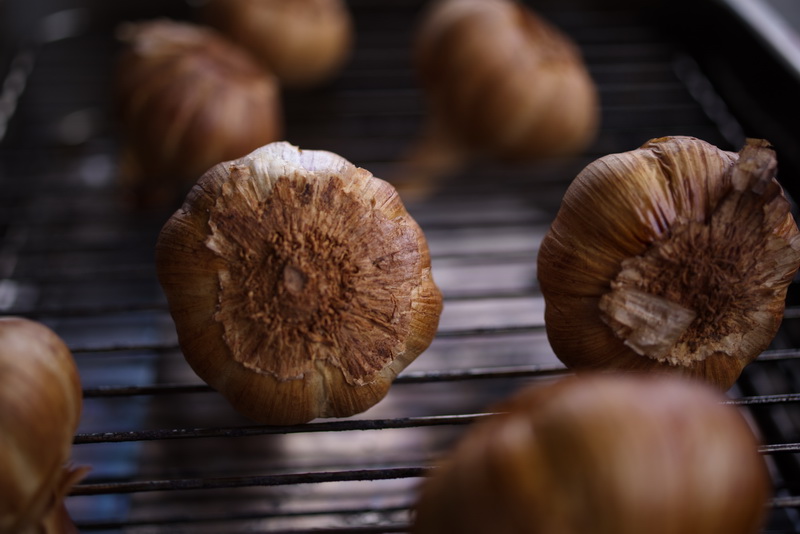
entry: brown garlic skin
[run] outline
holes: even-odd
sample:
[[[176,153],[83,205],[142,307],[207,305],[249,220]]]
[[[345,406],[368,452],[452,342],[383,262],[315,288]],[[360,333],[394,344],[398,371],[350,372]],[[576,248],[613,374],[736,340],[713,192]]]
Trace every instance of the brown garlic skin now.
[[[302,150],[282,142],[269,144],[240,159],[216,165],[205,174],[189,194],[183,206],[165,224],[157,242],[157,268],[184,355],[198,376],[223,394],[241,414],[265,424],[300,424],[318,417],[346,417],[366,410],[384,397],[396,375],[428,347],[435,334],[442,306],[441,294],[432,280],[429,251],[421,229],[406,211],[393,187],[331,152]]]
[[[68,491],[85,474],[86,468],[74,468],[68,465],[73,439],[79,423],[82,406],[82,392],[78,371],[69,349],[53,331],[38,322],[16,317],[0,318],[0,496],[0,534],[63,534],[75,531],[62,501]]]
[[[278,83],[274,76],[265,70],[248,54],[214,30],[189,23],[161,19],[121,25],[118,35],[124,45],[117,62],[114,83],[114,95],[122,139],[121,170],[123,185],[129,189],[137,202],[146,205],[166,204],[183,195],[201,174],[217,163],[243,156],[258,147],[282,137],[283,121]]]
[[[787,288],[800,265],[800,241],[790,207],[776,179],[776,156],[765,141],[750,140],[738,154],[721,150],[696,138],[668,137],[651,140],[637,150],[603,157],[588,165],[571,184],[538,253],[538,279],[546,302],[545,317],[548,339],[557,356],[573,370],[667,371],[704,380],[725,390],[732,386],[745,366],[769,346],[782,320]]]
[[[568,37],[524,5],[513,0],[436,0],[423,16],[414,40],[414,63],[431,111],[434,130],[451,138],[452,144],[469,153],[479,152],[504,159],[531,159],[576,153],[582,150],[594,139],[599,121],[598,93],[577,48]]]
[[[754,434],[736,407],[722,403],[724,395],[706,384],[665,375],[596,375],[571,376],[553,384],[523,389],[497,409],[501,412],[473,425],[422,485],[412,533],[511,534],[752,534],[759,532],[765,519],[771,483]]]
[[[342,0],[210,0],[202,10],[203,20],[220,30],[235,42],[248,50],[269,70],[275,74],[283,85],[291,87],[308,87],[320,84],[334,77],[341,69],[350,56],[355,36],[353,21],[346,3]]]

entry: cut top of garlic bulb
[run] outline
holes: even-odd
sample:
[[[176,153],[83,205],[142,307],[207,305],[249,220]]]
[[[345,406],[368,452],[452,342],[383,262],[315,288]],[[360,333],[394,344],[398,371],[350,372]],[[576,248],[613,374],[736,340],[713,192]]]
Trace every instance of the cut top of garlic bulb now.
[[[77,367],[67,346],[52,330],[38,322],[16,317],[0,318],[0,460],[0,533],[41,532],[58,533],[62,499],[69,489],[84,473],[85,469],[74,469],[68,466],[73,439],[80,419],[82,404],[82,391]]]
[[[545,299],[548,336],[557,355],[570,367],[581,369],[666,369],[705,379],[726,389],[732,385],[744,366],[769,345],[781,321],[786,290],[800,263],[800,242],[789,204],[776,180],[776,157],[766,142],[750,140],[739,154],[723,151],[696,138],[670,137],[651,140],[636,151],[602,157],[585,168],[571,185],[538,254],[538,276]]]
[[[414,41],[414,62],[435,122],[468,150],[482,152],[502,158],[519,159],[568,154],[582,150],[594,138],[599,120],[598,92],[584,64],[577,46],[564,34],[525,5],[514,0],[438,0],[433,2],[422,18]]]
[[[771,489],[768,473],[754,434],[736,407],[724,404],[725,397],[708,385],[675,377],[599,374],[565,378],[552,384],[527,387],[496,408],[499,412],[472,427],[422,484],[413,534],[456,533],[464,534],[505,533],[571,534],[756,534],[763,525]]]
[[[199,376],[226,395],[236,408],[251,418],[268,423],[297,423],[323,416],[346,416],[362,411],[382,398],[396,375],[427,347],[436,331],[442,299],[431,277],[428,248],[421,230],[405,210],[393,187],[331,152],[301,150],[286,143],[272,143],[243,158],[215,166],[198,182],[182,207],[164,226],[157,245],[158,276],[166,293],[184,354]]]

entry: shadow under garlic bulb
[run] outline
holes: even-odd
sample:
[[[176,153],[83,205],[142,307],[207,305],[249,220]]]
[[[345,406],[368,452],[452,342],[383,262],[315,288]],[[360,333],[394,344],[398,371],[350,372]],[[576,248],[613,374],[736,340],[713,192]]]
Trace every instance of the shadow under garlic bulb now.
[[[355,36],[353,24],[348,6],[344,0],[210,0],[202,9],[203,20],[220,30],[232,40],[248,50],[270,71],[274,73],[283,85],[294,87],[308,87],[319,84],[330,79],[338,73],[350,55]]]
[[[735,406],[723,404],[724,395],[706,384],[666,375],[596,375],[570,376],[556,383],[523,389],[498,408],[499,413],[475,424],[422,484],[412,534],[458,533],[463,534],[756,534],[763,525],[772,486],[754,434]]]
[[[16,317],[0,318],[0,534],[63,534],[76,532],[62,501],[71,488],[86,473],[86,468],[75,468],[68,465],[73,441],[80,419],[82,407],[82,390],[77,368],[69,349],[53,331],[38,322]]]
[[[429,252],[422,230],[407,213],[393,187],[333,152],[302,150],[281,141],[267,145],[242,158],[216,165],[199,180],[182,207],[164,225],[157,243],[157,270],[177,329],[180,345],[189,364],[202,379],[222,393],[241,414],[266,424],[299,424],[318,417],[343,417],[362,412],[383,398],[397,374],[427,348],[435,335],[442,306],[441,294],[432,279]]]
[[[581,151],[594,139],[599,121],[598,93],[577,47],[567,36],[524,5],[513,0],[435,0],[422,17],[414,42],[414,62],[418,76],[428,102],[435,135],[450,137],[451,147],[466,152],[478,152],[505,159],[528,159],[569,154]]]
[[[732,386],[745,366],[769,346],[782,320],[787,288],[800,265],[800,242],[789,204],[776,180],[776,155],[765,141],[750,139],[738,154],[721,150],[701,140],[688,137],[668,137],[651,140],[637,150],[605,156],[588,165],[569,186],[558,213],[538,253],[538,278],[545,301],[545,319],[548,338],[557,356],[572,370],[668,371],[702,379],[724,390]]]
[[[243,156],[260,146],[277,140],[282,136],[283,122],[278,83],[274,76],[263,68],[246,52],[230,42],[215,30],[189,23],[161,19],[138,23],[128,23],[121,26],[118,35],[124,45],[117,62],[115,77],[115,99],[122,137],[121,172],[124,187],[131,190],[135,201],[145,205],[166,204],[183,196],[200,175],[219,162]]]

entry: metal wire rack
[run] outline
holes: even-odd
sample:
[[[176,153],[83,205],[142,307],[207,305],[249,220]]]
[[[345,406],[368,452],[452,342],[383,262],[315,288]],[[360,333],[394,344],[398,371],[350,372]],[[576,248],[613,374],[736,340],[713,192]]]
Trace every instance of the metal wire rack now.
[[[109,112],[109,82],[116,49],[112,21],[128,14],[72,9],[48,15],[41,28],[61,17],[62,31],[38,32],[37,39],[7,51],[0,112],[0,314],[32,317],[49,325],[65,339],[76,357],[84,386],[84,416],[74,444],[74,462],[92,466],[91,474],[68,497],[68,509],[82,532],[407,532],[418,482],[471,422],[486,416],[491,403],[529,382],[549,380],[567,373],[547,344],[535,269],[536,250],[569,182],[587,162],[607,153],[630,150],[650,138],[673,134],[692,135],[732,150],[741,145],[745,132],[684,48],[637,9],[598,8],[591,2],[538,2],[536,7],[578,42],[601,92],[603,130],[594,145],[581,157],[523,165],[480,161],[446,179],[431,196],[407,204],[425,231],[433,257],[434,275],[445,296],[445,310],[435,342],[397,381],[385,401],[360,416],[287,427],[256,426],[235,413],[220,396],[199,381],[184,362],[154,271],[153,244],[167,213],[130,211],[118,198],[116,177],[117,143]],[[302,147],[334,151],[379,176],[390,173],[419,133],[426,112],[409,61],[411,33],[423,2],[416,0],[350,0],[357,27],[357,48],[341,76],[322,88],[284,93],[288,141]],[[799,532],[800,383],[797,288],[792,286],[784,324],[772,347],[749,367],[729,397],[748,412],[761,430],[777,487],[767,532]],[[172,6],[174,14],[188,14],[188,6]]]

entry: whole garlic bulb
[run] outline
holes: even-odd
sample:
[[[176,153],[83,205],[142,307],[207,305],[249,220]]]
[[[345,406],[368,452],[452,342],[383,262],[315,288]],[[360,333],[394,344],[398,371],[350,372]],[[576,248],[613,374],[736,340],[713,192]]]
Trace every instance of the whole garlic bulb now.
[[[82,390],[76,365],[68,348],[54,332],[42,324],[23,318],[0,318],[0,496],[0,534],[69,533],[72,525],[63,507],[63,497],[86,471],[68,466],[73,439],[78,426],[82,407]]]
[[[184,204],[164,225],[157,243],[157,268],[186,360],[203,380],[221,392],[241,414],[267,424],[299,424],[318,417],[345,417],[365,410],[383,398],[396,375],[428,347],[437,329],[442,303],[440,292],[432,280],[428,247],[421,229],[407,213],[393,187],[334,153],[299,149],[284,142],[269,144],[238,160],[221,163],[209,170],[191,191]]]
[[[282,84],[295,87],[311,86],[322,82],[336,75],[349,57],[355,37],[352,18],[344,0],[210,0],[204,7],[203,14],[205,22],[219,29],[233,40],[248,50],[276,75]]]
[[[125,46],[119,57],[115,77],[115,96],[123,140],[123,177],[145,203],[161,204],[178,194],[183,195],[190,184],[217,162],[243,156],[261,145],[280,139],[283,123],[278,84],[274,76],[267,72],[248,54],[212,29],[184,22],[161,19],[122,25],[118,33]]]
[[[414,59],[419,78],[429,102],[434,122],[466,150],[483,152],[500,158],[526,159],[575,153],[582,150],[594,139],[600,119],[597,89],[584,64],[578,49],[568,37],[524,5],[514,0],[435,0],[423,17],[414,41]]]
[[[756,534],[764,521],[771,489],[766,466],[753,433],[735,407],[720,403],[725,398],[717,391],[702,383],[665,376],[601,374],[569,377],[553,384],[522,390],[498,408],[502,412],[474,425],[421,486],[413,534],[451,533],[610,534]]]
[[[770,344],[782,320],[786,289],[800,265],[800,240],[790,207],[776,179],[776,156],[765,141],[750,140],[738,154],[724,151],[695,138],[667,137],[651,140],[635,151],[605,156],[588,165],[570,186],[538,253],[538,277],[546,305],[545,318],[548,337],[557,356],[572,369],[665,370],[703,379],[724,389],[731,387],[745,366]]]

